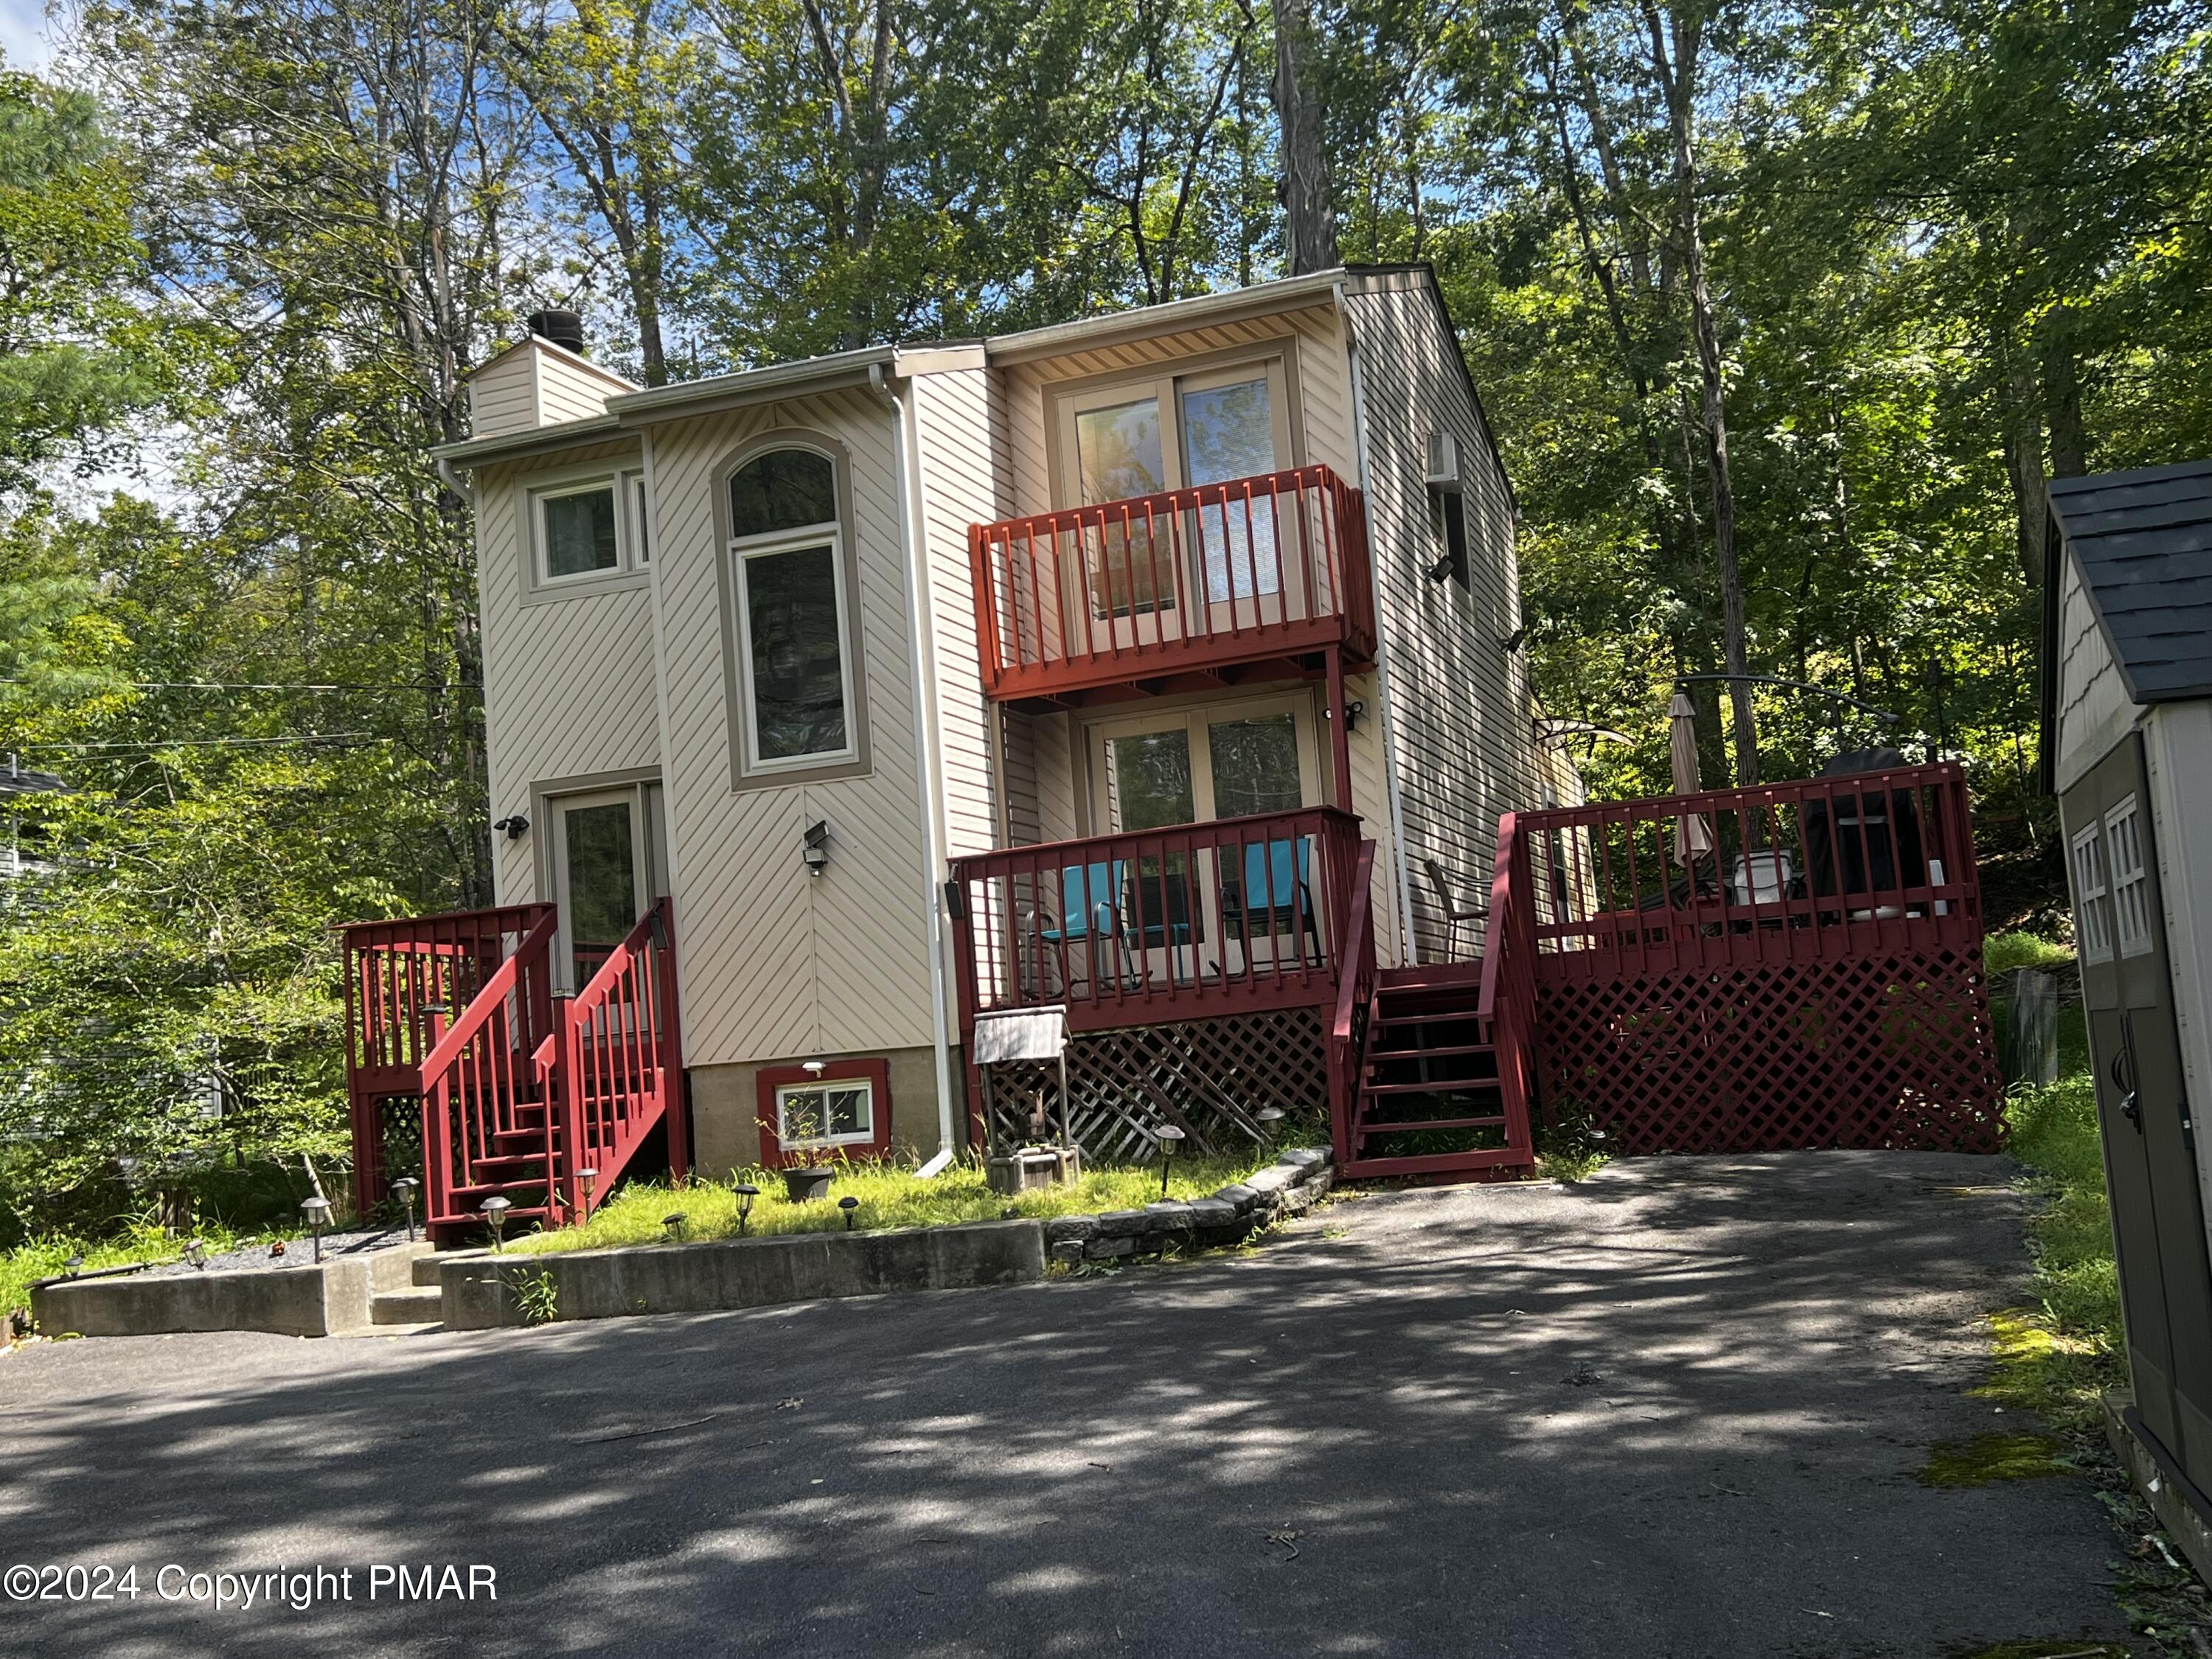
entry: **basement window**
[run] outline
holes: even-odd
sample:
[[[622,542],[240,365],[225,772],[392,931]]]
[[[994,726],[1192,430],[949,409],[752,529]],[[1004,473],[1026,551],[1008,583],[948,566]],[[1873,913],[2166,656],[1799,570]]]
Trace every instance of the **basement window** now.
[[[2101,848],[2101,824],[2094,823],[2074,836],[2069,847],[2075,892],[2081,956],[2085,962],[2100,963],[2111,959],[2112,951],[2110,900],[2105,880]]]
[[[2142,852],[2136,797],[2130,795],[2105,817],[2105,833],[2112,906],[2121,957],[2136,957],[2149,953],[2153,947],[2147,876]]]
[[[783,1149],[839,1146],[870,1143],[875,1139],[875,1105],[872,1084],[864,1079],[779,1087],[776,1091],[777,1139]]]

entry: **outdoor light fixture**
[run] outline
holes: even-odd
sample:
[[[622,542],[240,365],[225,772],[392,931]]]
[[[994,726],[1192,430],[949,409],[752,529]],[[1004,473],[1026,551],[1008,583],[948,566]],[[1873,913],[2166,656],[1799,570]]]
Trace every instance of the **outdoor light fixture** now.
[[[66,1276],[72,1279],[77,1277],[83,1265],[84,1258],[81,1254],[66,1259],[64,1264]]]
[[[750,1212],[753,1201],[759,1194],[760,1189],[751,1182],[738,1183],[735,1188],[738,1202],[738,1211],[740,1237],[747,1235]]]
[[[672,1242],[682,1242],[686,1218],[684,1212],[676,1212],[664,1218],[664,1227],[666,1238]]]
[[[845,1228],[849,1233],[854,1228],[854,1219],[860,1200],[849,1194],[839,1200],[839,1206],[844,1212]]]
[[[411,1244],[415,1240],[414,1201],[420,1182],[412,1176],[403,1176],[391,1184],[391,1191],[400,1198],[404,1207],[408,1240]]]
[[[196,1237],[188,1241],[183,1248],[183,1259],[196,1269],[204,1269],[206,1263],[206,1251],[204,1241]]]
[[[577,1171],[577,1176],[582,1185],[584,1217],[587,1220],[593,1207],[595,1182],[599,1173],[594,1167],[586,1167]]]
[[[1282,1108],[1267,1107],[1260,1109],[1255,1115],[1256,1120],[1262,1127],[1262,1133],[1271,1140],[1275,1132],[1274,1127],[1285,1115]]]
[[[826,1062],[817,1059],[803,1062],[802,1068],[811,1079],[818,1080],[826,1070]]]
[[[527,816],[517,812],[496,822],[491,827],[495,832],[503,832],[510,841],[519,839],[526,833],[530,826]]]
[[[827,843],[830,829],[826,820],[817,820],[808,825],[803,834],[802,861],[810,877],[820,877],[828,863]]]
[[[1167,1198],[1171,1163],[1177,1146],[1185,1137],[1185,1131],[1178,1127],[1167,1125],[1158,1127],[1153,1133],[1160,1148],[1162,1158],[1162,1178],[1161,1196],[1164,1200]]]
[[[306,1217],[313,1237],[314,1261],[319,1264],[322,1259],[321,1242],[323,1232],[331,1218],[331,1207],[326,1198],[317,1193],[303,1201],[301,1207]]]
[[[505,1213],[512,1207],[511,1201],[503,1195],[495,1194],[483,1200],[479,1207],[480,1212],[485,1216],[492,1230],[495,1252],[503,1249],[503,1224]]]

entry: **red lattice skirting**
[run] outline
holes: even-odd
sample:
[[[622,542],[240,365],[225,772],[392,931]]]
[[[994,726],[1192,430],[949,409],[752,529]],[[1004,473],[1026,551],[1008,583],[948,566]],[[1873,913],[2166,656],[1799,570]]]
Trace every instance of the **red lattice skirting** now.
[[[1835,962],[1786,963],[1543,985],[1537,989],[1537,1052],[1545,1117],[1553,1123],[1578,1114],[1607,1132],[1608,1149],[1622,1154],[1704,1153],[1843,1147],[1994,1152],[2003,1144],[2001,1098],[1980,953],[1938,949]]]

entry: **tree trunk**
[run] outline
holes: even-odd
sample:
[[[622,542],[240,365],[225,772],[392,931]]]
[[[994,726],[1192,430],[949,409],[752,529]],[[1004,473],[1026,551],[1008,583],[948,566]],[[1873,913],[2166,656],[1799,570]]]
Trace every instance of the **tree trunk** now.
[[[1313,43],[1304,0],[1273,0],[1276,70],[1273,94],[1279,125],[1283,172],[1279,191],[1285,214],[1285,245],[1289,275],[1297,276],[1329,269],[1340,263],[1322,106],[1314,92]]]
[[[2044,579],[2045,506],[2042,424],[2039,416],[2038,386],[2031,367],[2015,349],[2008,348],[2010,418],[2006,422],[2004,452],[2014,504],[2016,550],[2023,579],[2032,590],[2039,587]]]
[[[1697,24],[1676,27],[1672,64],[1657,13],[1645,6],[1654,71],[1666,94],[1670,116],[1685,264],[1701,380],[1717,573],[1720,587],[1724,647],[1740,786],[1748,787],[1759,781],[1759,763],[1748,666],[1744,600],[1735,542],[1735,514],[1729,465],[1723,368],[1705,265],[1692,131],[1698,39]]]

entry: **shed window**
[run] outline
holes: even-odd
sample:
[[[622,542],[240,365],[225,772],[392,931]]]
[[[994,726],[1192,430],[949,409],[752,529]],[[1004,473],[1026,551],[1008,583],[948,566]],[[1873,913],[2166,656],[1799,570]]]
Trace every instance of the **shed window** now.
[[[754,457],[731,477],[730,493],[736,602],[745,697],[747,769],[771,769],[856,756],[853,666],[848,655],[849,617],[834,462],[817,451],[787,447]]]
[[[2101,824],[2093,823],[2075,836],[2070,847],[2080,935],[2081,955],[2085,962],[2100,963],[2110,959],[2112,953],[2110,901],[2105,880],[2101,848]]]
[[[2147,873],[2143,857],[2136,797],[2131,795],[2106,815],[2105,841],[2109,867],[2110,898],[2120,953],[2124,957],[2148,954],[2153,947]]]

